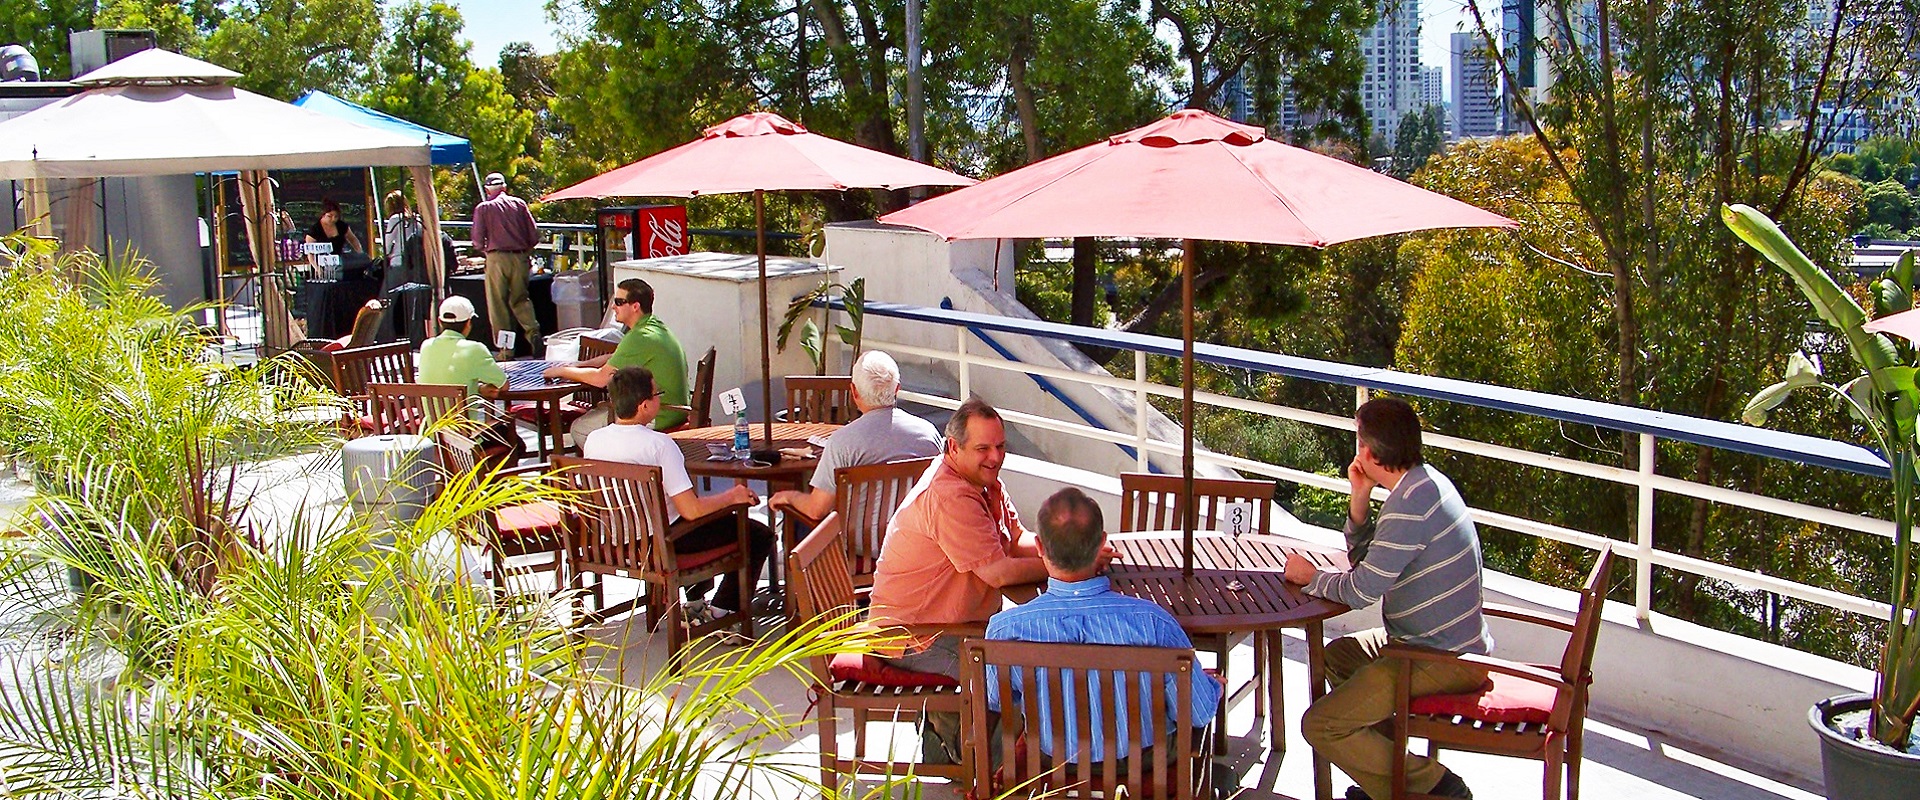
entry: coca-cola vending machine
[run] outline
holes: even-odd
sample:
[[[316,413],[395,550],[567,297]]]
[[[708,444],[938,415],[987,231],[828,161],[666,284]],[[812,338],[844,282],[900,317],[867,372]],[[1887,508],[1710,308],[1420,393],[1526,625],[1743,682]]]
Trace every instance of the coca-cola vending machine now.
[[[597,208],[595,214],[596,250],[600,287],[600,298],[611,298],[611,265],[620,261],[687,254],[690,250],[686,208],[675,205],[649,205],[645,206],[613,206]]]

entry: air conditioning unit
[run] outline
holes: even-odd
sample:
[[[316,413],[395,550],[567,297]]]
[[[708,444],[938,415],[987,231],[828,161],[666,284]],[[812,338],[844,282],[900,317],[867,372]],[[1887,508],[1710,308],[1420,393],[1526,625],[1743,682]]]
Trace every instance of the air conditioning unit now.
[[[69,34],[71,76],[76,78],[88,72],[137,52],[157,48],[157,33],[150,29],[94,29],[74,32]]]

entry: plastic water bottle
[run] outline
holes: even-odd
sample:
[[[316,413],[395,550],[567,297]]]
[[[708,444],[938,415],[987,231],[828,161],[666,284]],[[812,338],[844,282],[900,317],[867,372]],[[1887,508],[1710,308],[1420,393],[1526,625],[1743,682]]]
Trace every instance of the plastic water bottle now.
[[[743,462],[749,461],[751,457],[751,439],[750,430],[745,411],[743,409],[736,413],[736,419],[734,424],[732,450],[734,459]]]

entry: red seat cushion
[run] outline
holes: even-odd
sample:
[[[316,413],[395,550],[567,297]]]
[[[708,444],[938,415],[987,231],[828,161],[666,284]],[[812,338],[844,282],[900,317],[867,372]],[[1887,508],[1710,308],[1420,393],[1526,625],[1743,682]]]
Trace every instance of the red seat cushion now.
[[[1490,687],[1478,693],[1421,696],[1413,699],[1410,705],[1411,713],[1447,716],[1461,716],[1486,722],[1543,724],[1548,723],[1557,693],[1555,687],[1514,676],[1496,673],[1489,676]]]
[[[719,547],[700,551],[685,553],[677,553],[675,563],[680,571],[696,569],[739,551],[738,543],[730,543]]]
[[[890,665],[870,654],[856,653],[841,653],[833,655],[828,666],[829,675],[835,680],[851,680],[874,685],[908,687],[927,686],[958,687],[958,681],[945,675],[913,671]]]
[[[562,525],[562,511],[556,503],[546,501],[506,507],[496,512],[499,536],[503,539],[558,535]]]
[[[337,338],[326,342],[319,347],[320,352],[334,352],[345,349],[351,335]]]

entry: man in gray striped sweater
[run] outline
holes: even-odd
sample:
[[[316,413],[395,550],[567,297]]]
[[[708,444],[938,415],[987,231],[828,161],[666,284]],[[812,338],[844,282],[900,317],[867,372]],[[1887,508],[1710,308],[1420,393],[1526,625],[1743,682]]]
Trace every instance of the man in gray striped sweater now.
[[[1386,627],[1346,636],[1329,643],[1324,654],[1332,691],[1310,706],[1303,719],[1303,735],[1315,749],[1359,784],[1347,793],[1348,800],[1389,797],[1394,742],[1374,727],[1392,716],[1398,660],[1379,658],[1380,649],[1390,642],[1470,654],[1487,654],[1493,645],[1482,615],[1481,556],[1476,530],[1463,501],[1446,476],[1422,462],[1419,418],[1405,401],[1378,397],[1357,411],[1358,453],[1347,469],[1351,487],[1350,514],[1345,529],[1352,570],[1319,572],[1313,563],[1297,555],[1289,557],[1285,577],[1311,594],[1360,608],[1381,602]],[[1411,672],[1413,696],[1472,692],[1487,681],[1483,668],[1415,661]],[[1444,797],[1471,798],[1464,781],[1433,759],[1409,754],[1407,790]],[[1370,522],[1371,492],[1376,485],[1390,490],[1376,520]]]

